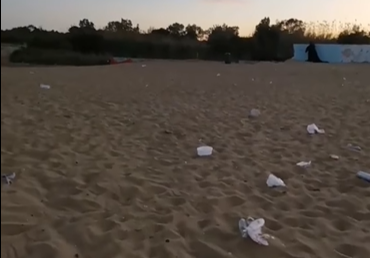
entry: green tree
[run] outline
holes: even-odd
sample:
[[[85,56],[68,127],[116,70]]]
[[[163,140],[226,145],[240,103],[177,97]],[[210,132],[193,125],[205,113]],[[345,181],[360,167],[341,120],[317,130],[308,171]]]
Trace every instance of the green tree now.
[[[178,23],[174,23],[170,25],[167,28],[168,32],[169,30],[170,35],[176,37],[180,37],[185,35],[185,26],[182,24]]]
[[[204,35],[204,32],[202,28],[194,24],[192,25],[190,25],[190,24],[186,26],[185,31],[185,36],[191,39],[195,39],[194,40],[198,39],[202,39]]]
[[[87,29],[91,29],[95,30],[95,26],[94,23],[85,18],[85,19],[80,20],[79,23],[79,28]]]
[[[140,32],[139,26],[138,24],[135,28],[133,25],[132,21],[128,19],[122,19],[121,17],[121,21],[110,21],[104,28],[105,31],[112,32]]]

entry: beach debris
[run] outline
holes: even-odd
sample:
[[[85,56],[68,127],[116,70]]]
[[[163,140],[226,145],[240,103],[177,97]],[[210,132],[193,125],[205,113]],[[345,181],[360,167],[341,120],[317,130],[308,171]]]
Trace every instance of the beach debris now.
[[[270,174],[266,182],[266,183],[268,186],[269,187],[286,187],[286,186],[283,180],[279,178],[272,174]]]
[[[50,85],[42,84],[40,84],[40,88],[45,89],[49,89],[52,87]]]
[[[1,174],[2,182],[4,182],[8,185],[12,184],[14,179],[15,179],[16,175],[15,173],[11,173],[13,174],[4,175],[6,174],[2,175]]]
[[[197,152],[198,156],[211,156],[213,151],[213,147],[209,146],[201,146],[197,148]]]
[[[249,117],[255,117],[253,118],[260,116],[261,113],[260,110],[256,109],[253,108],[250,112]]]
[[[348,143],[347,148],[353,151],[361,151],[362,149],[360,146],[352,145],[353,144],[349,144]]]
[[[331,154],[330,156],[332,159],[339,160],[339,156],[337,155]]]
[[[146,64],[144,64],[140,67],[145,68],[146,66]]]
[[[307,161],[302,161],[297,163],[296,164],[296,165],[303,168],[307,168],[311,165],[311,161],[305,162]]]
[[[218,72],[216,76],[218,77],[222,74],[219,73]]]
[[[263,235],[262,230],[263,225],[264,227],[265,221],[263,218],[255,219],[252,217],[248,217],[247,219],[241,218],[239,221],[239,228],[242,238],[250,238],[255,242],[261,245],[268,246],[269,244],[267,240],[268,239],[274,239],[274,237],[268,234],[264,234]]]
[[[309,124],[307,127],[307,132],[310,134],[324,134],[325,132],[325,130],[323,129],[319,129],[316,124],[312,123],[314,124]]]
[[[357,173],[357,177],[370,183],[370,173],[362,171],[360,171]]]

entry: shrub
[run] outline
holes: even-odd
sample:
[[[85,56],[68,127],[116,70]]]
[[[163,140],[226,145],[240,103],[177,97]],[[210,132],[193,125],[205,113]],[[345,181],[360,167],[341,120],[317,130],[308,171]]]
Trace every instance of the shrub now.
[[[46,65],[67,65],[82,66],[101,65],[108,64],[110,57],[106,55],[82,54],[77,52],[62,50],[52,50],[32,48],[22,48],[13,52],[10,56],[10,61],[16,63],[24,63]]]

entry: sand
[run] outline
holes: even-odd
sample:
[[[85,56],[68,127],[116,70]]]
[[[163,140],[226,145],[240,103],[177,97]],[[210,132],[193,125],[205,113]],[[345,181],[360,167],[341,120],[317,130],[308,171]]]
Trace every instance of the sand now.
[[[358,170],[370,171],[370,100],[369,65],[337,65],[284,63],[232,64],[204,62],[152,61],[144,68],[139,64],[99,67],[1,68],[1,173],[17,173],[12,185],[1,185],[1,256],[8,258],[71,258],[217,258],[226,257],[249,258],[370,258],[370,184],[355,177]],[[262,217],[266,222],[264,231],[276,237],[268,247],[258,245],[248,239],[242,239],[238,230],[238,219],[249,216]],[[283,179],[287,186],[286,190],[268,188],[265,181],[271,172]],[[203,144],[214,146],[213,156],[206,158],[196,158],[196,147]],[[306,125],[316,123],[327,134],[307,136]],[[309,169],[297,168],[296,162],[309,160],[313,162]],[[247,116],[252,108],[258,108],[262,114],[252,120]],[[346,148],[349,143],[363,147],[359,153]],[[40,83],[49,84],[51,89],[40,89]],[[330,159],[331,154],[339,155],[339,160]]]

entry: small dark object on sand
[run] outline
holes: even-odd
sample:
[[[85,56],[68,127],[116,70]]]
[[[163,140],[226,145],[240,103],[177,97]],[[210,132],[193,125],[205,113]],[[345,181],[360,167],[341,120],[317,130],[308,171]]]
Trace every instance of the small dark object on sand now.
[[[229,53],[225,53],[225,57],[224,60],[225,64],[231,64],[231,54]]]

